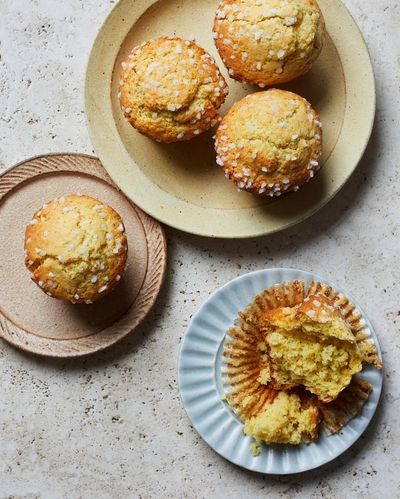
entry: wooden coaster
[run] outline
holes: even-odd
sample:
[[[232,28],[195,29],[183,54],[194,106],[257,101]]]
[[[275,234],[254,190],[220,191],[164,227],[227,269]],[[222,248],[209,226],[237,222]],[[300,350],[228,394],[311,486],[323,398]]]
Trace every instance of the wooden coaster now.
[[[76,357],[102,350],[116,343],[140,324],[152,307],[161,287],[166,268],[166,241],[161,225],[132,204],[116,187],[97,158],[81,154],[50,154],[29,159],[15,166],[3,174],[0,178],[0,336],[17,347],[29,352],[50,357]],[[113,292],[93,305],[74,305],[68,302],[52,299],[45,294],[31,281],[29,271],[25,268],[23,242],[25,228],[34,213],[43,203],[57,197],[73,193],[87,194],[100,200],[116,209],[123,218],[127,230],[129,251],[128,268],[122,280]]]

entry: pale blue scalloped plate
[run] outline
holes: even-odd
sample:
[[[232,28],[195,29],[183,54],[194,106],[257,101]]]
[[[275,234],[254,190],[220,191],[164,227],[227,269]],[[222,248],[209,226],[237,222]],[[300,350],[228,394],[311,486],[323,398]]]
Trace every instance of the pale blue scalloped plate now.
[[[223,394],[223,386],[221,378],[221,367],[223,343],[226,331],[233,323],[238,314],[261,291],[275,284],[297,279],[302,280],[307,284],[313,279],[328,284],[348,298],[357,308],[365,320],[365,331],[375,343],[380,357],[381,352],[378,340],[370,322],[356,300],[339,286],[312,273],[294,269],[268,269],[247,274],[231,281],[213,293],[194,316],[183,339],[178,360],[178,378],[180,393],[185,410],[194,427],[205,441],[219,454],[233,463],[250,470],[270,474],[286,474],[303,472],[318,467],[331,461],[347,450],[362,434],[373,417],[379,401],[382,388],[383,378],[382,372],[372,367],[366,367],[360,376],[372,385],[373,390],[361,414],[350,421],[339,434],[328,436],[321,432],[318,442],[307,445],[293,446],[263,446],[261,455],[255,458],[250,451],[251,439],[242,434],[243,425],[221,398]]]

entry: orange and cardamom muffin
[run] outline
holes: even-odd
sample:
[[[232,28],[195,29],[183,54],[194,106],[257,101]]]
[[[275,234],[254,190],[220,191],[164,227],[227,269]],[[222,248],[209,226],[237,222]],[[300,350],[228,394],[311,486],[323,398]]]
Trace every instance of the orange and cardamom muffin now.
[[[128,249],[124,225],[120,216],[114,209],[89,196],[73,194],[57,198],[45,204],[36,212],[26,228],[25,237],[25,264],[32,274],[32,278],[42,290],[52,297],[69,301],[73,303],[91,303],[103,297],[113,289],[121,278],[125,270]]]
[[[328,403],[336,399],[339,395],[350,383],[354,375],[362,370],[362,356],[355,337],[342,315],[329,298],[319,295],[306,297],[303,303],[294,307],[284,307],[271,310],[265,314],[265,335],[268,355],[270,362],[270,373],[272,384],[290,388],[301,385],[314,394],[323,402]]]
[[[372,390],[369,383],[354,375],[359,372],[365,363],[381,369],[382,365],[376,348],[367,331],[364,319],[356,308],[348,299],[328,285],[313,280],[306,286],[304,281],[296,280],[274,285],[259,293],[236,318],[233,326],[229,328],[224,343],[222,372],[225,388],[225,400],[244,425],[244,433],[256,439],[250,447],[254,455],[261,453],[258,442],[299,444],[317,439],[320,425],[330,434],[336,434],[354,417],[360,413]]]
[[[257,84],[261,87],[287,82],[306,73],[320,54],[325,39],[325,22],[316,0],[223,0],[217,10],[213,32],[217,48],[224,63],[227,67],[231,77],[240,81]]]
[[[313,399],[302,398],[296,393],[291,393],[284,391],[279,391],[272,403],[265,405],[263,409],[255,416],[246,421],[244,427],[244,434],[266,444],[286,444],[297,445],[308,442],[315,441],[318,437],[318,431],[321,418],[318,406]]]
[[[218,112],[228,93],[227,85],[214,60],[208,53],[194,42],[176,37],[161,37],[157,39],[145,42],[138,47],[134,48],[122,66],[119,91],[119,97],[122,110],[128,122],[141,133],[160,142],[174,142],[192,139],[219,123],[220,117]]]
[[[306,100],[298,95],[284,90],[272,89],[266,91],[250,94],[233,106],[221,122],[216,134],[217,164],[223,167],[226,177],[233,181],[240,190],[263,196],[277,196],[292,191],[297,191],[301,185],[310,180],[320,168],[319,162],[322,151],[322,127],[319,117]]]

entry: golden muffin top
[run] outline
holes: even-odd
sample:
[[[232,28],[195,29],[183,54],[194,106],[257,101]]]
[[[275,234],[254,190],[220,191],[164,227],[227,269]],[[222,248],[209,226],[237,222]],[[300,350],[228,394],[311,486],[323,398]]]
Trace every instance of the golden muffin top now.
[[[73,194],[57,198],[45,204],[36,212],[26,228],[25,243],[26,267],[33,273],[33,279],[49,296],[70,301],[74,303],[90,303],[101,298],[112,290],[123,274],[127,258],[127,240],[122,219],[114,209],[89,196]]]
[[[301,385],[314,394],[323,402],[332,402],[350,383],[353,376],[362,370],[362,357],[354,335],[341,314],[327,297],[316,295],[305,298],[303,303],[295,307],[272,309],[265,314],[265,334],[267,350],[269,361],[269,372],[272,385],[277,388],[290,388]],[[267,376],[264,371],[264,381]]]
[[[277,196],[290,191],[297,191],[302,184],[310,180],[318,170],[322,149],[322,136],[321,123],[318,116],[305,99],[291,92],[275,89],[250,94],[233,106],[221,122],[216,134],[217,163],[224,168],[226,176],[236,184],[239,189],[265,196]]]
[[[142,133],[158,141],[171,142],[191,139],[219,123],[218,110],[224,101],[228,92],[227,85],[214,60],[208,53],[194,42],[176,37],[162,37],[145,42],[132,50],[122,67],[119,95],[122,111],[130,123]]]
[[[232,77],[236,79],[258,84],[262,87],[289,81],[307,72],[320,53],[323,45],[325,34],[325,26],[322,14],[316,0],[223,0],[218,8],[214,24],[214,37],[217,48]]]

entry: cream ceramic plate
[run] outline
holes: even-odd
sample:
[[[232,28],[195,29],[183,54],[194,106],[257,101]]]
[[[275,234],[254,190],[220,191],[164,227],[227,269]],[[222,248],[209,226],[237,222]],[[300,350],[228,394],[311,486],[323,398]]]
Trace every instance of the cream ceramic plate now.
[[[366,147],[372,128],[375,110],[375,92],[373,72],[368,52],[361,34],[350,14],[339,0],[320,0],[329,35],[321,56],[307,75],[284,86],[307,98],[320,115],[324,126],[324,142],[323,169],[316,179],[297,192],[275,200],[264,200],[245,193],[239,193],[216,166],[211,132],[189,142],[169,145],[159,144],[140,135],[125,120],[119,108],[117,89],[121,62],[135,45],[145,40],[165,34],[175,34],[185,38],[195,34],[197,42],[215,56],[229,83],[230,94],[222,110],[224,114],[233,103],[257,88],[240,84],[229,78],[214,46],[211,33],[213,17],[218,4],[218,0],[120,0],[107,18],[96,39],[88,63],[85,94],[87,119],[90,133],[96,151],[107,171],[120,188],[142,209],[162,222],[179,229],[200,235],[233,238],[254,236],[275,232],[302,221],[323,206],[344,184],[356,167]]]

